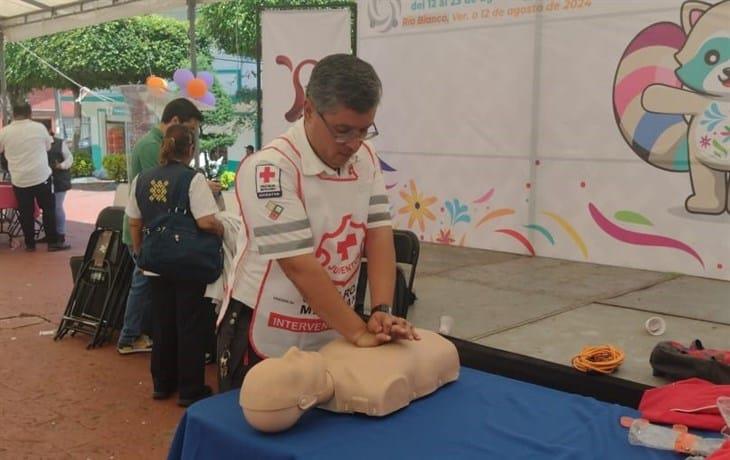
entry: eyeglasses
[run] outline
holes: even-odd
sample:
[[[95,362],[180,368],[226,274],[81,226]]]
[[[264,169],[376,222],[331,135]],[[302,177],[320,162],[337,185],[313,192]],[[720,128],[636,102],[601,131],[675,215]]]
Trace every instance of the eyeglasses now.
[[[378,129],[374,123],[369,127],[362,130],[358,129],[351,129],[345,132],[336,132],[326,120],[321,112],[317,110],[317,113],[324,123],[336,143],[343,144],[356,140],[363,141],[371,139],[379,135]]]

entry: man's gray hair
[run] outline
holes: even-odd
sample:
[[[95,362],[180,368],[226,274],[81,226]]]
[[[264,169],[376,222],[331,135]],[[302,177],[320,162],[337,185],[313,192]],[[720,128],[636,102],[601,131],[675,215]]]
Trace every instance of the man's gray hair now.
[[[328,112],[341,106],[364,114],[374,108],[379,104],[382,92],[382,84],[374,69],[370,64],[355,56],[348,54],[334,54],[321,59],[313,69],[307,86],[306,95],[314,104],[317,110],[321,112]]]

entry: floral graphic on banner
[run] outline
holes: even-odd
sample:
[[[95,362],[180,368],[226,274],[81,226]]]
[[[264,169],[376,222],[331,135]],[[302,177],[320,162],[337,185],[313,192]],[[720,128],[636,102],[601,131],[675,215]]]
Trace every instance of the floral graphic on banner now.
[[[444,205],[441,209],[442,214],[445,210],[448,215],[448,220],[440,221],[444,228],[440,229],[435,241],[441,244],[451,245],[456,242],[456,227],[458,223],[467,224],[471,223],[471,216],[469,213],[469,205],[460,203],[458,197],[451,200],[444,201]],[[459,242],[459,246],[463,246],[466,232],[464,232]]]
[[[471,223],[471,217],[468,212],[468,206],[465,204],[461,205],[457,197],[453,200],[444,202],[444,205],[450,217],[450,221],[451,227],[455,226],[458,222]]]
[[[408,226],[409,230],[417,220],[421,232],[425,232],[425,224],[424,219],[435,220],[435,216],[428,208],[436,202],[437,198],[433,196],[426,197],[418,191],[415,183],[412,179],[410,182],[410,194],[400,190],[400,196],[406,201],[406,206],[402,207],[398,212],[400,214],[409,214]]]
[[[676,249],[684,252],[690,255],[694,258],[705,268],[704,262],[698,253],[692,248],[681,241],[660,235],[638,232],[626,229],[615,224],[608,220],[593,203],[589,203],[588,207],[591,216],[597,225],[607,234],[617,240],[632,245],[663,247]],[[636,214],[641,219],[640,222],[633,222],[643,225],[647,225],[648,219]],[[622,211],[624,217],[627,211]]]
[[[448,245],[452,245],[455,241],[452,235],[451,230],[452,229],[441,229],[440,231],[439,229],[439,234],[435,239],[435,241],[441,244]]]
[[[428,196],[418,188],[415,181],[411,179],[408,183],[410,187],[410,192],[400,191],[400,196],[406,204],[398,210],[398,215],[408,216],[407,228],[413,229],[416,223],[422,240],[445,245],[454,245],[463,246],[468,234],[485,231],[493,223],[503,218],[516,215],[515,209],[503,207],[491,210],[488,206],[484,215],[478,219],[473,218],[474,214],[481,212],[457,198],[442,200],[435,196]],[[589,260],[589,249],[584,238],[569,221],[562,216],[550,211],[539,211],[539,215],[546,217],[558,228],[550,229],[549,223],[533,224],[525,224],[521,226],[535,232],[526,234],[516,229],[499,225],[487,231],[508,236],[520,244],[529,255],[538,255],[532,240],[534,234],[543,238],[552,246],[568,242],[577,249],[585,260]],[[705,269],[705,262],[695,249],[682,241],[658,234],[639,232],[622,227],[608,219],[593,202],[586,205],[587,214],[596,225],[598,229],[615,240],[630,245],[671,249],[683,252],[695,259]],[[644,215],[630,210],[622,209],[614,213],[614,220],[628,224],[647,227],[653,227],[652,221]],[[438,202],[442,203],[441,211],[443,220],[437,221],[434,214],[428,208]],[[471,202],[484,204],[497,194],[493,187],[485,195]],[[718,270],[722,270],[723,264],[717,263]],[[426,237],[434,229],[432,236]],[[556,230],[563,231],[556,234]]]

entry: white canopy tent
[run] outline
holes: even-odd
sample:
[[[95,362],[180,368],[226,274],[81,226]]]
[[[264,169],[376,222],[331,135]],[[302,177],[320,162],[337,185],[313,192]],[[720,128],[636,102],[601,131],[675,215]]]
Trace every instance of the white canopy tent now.
[[[3,121],[7,120],[4,47],[6,42],[14,42],[111,21],[127,17],[149,14],[184,6],[188,7],[189,33],[191,40],[190,54],[193,72],[195,71],[196,59],[194,46],[195,30],[195,9],[198,4],[213,3],[220,0],[1,0],[0,13],[0,103]]]

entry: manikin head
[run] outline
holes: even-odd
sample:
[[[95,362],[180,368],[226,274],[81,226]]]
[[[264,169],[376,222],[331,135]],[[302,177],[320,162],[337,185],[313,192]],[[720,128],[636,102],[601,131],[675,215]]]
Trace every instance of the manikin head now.
[[[324,356],[317,352],[304,352],[292,346],[282,358],[269,358],[254,366],[246,375],[240,393],[240,402],[245,418],[252,427],[265,432],[276,432],[285,430],[293,426],[305,411],[330,399],[334,393],[333,381],[327,372]]]

